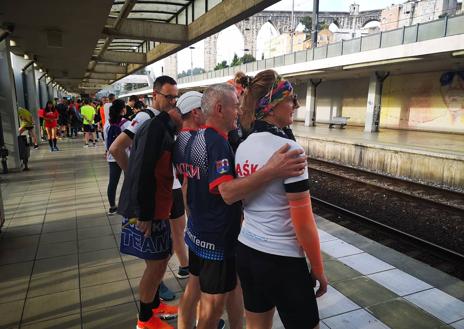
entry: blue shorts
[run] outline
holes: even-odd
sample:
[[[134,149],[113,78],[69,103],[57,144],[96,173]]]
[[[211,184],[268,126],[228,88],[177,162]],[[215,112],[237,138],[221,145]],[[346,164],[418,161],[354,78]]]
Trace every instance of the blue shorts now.
[[[139,231],[135,224],[124,226],[128,221],[128,219],[123,217],[120,248],[121,253],[132,255],[145,260],[162,260],[170,257],[172,253],[172,246],[171,233],[169,224],[169,220],[162,220],[152,221],[152,233],[151,237],[145,238],[143,232]]]

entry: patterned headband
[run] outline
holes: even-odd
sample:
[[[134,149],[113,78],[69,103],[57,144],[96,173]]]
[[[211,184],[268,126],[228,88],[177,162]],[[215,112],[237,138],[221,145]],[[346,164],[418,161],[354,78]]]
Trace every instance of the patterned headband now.
[[[255,116],[257,120],[261,119],[266,115],[280,102],[292,93],[293,88],[289,81],[285,80],[278,77],[272,86],[271,90],[267,94],[257,101],[255,112]]]

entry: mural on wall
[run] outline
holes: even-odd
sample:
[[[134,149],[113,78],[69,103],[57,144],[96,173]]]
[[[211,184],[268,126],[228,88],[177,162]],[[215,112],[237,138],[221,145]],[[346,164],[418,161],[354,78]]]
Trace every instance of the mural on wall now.
[[[395,76],[390,77],[385,81],[382,96],[381,126],[395,128],[405,128],[423,130],[445,131],[458,132],[464,132],[464,71],[449,71],[445,72],[436,72]]]

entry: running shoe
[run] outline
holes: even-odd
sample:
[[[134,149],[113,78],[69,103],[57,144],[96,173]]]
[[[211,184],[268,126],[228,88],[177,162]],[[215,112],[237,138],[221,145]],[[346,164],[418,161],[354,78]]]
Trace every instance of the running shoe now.
[[[153,314],[164,320],[168,320],[176,318],[178,315],[178,306],[172,306],[162,302],[160,302],[160,304],[158,308],[153,309]]]
[[[184,267],[179,266],[178,272],[176,273],[175,274],[176,277],[180,279],[185,279],[189,277],[189,268],[188,266]]]
[[[60,151],[58,147],[56,145],[54,148],[55,151]]]
[[[40,147],[37,145],[38,144],[34,145],[34,147],[32,148],[37,149]]]
[[[136,329],[174,329],[174,327],[167,323],[163,321],[158,317],[154,315],[149,319],[150,320],[144,322],[139,320],[137,321],[137,325]]]
[[[176,296],[162,281],[159,288],[159,296],[161,300],[166,301],[171,301],[175,299],[176,297]]]
[[[89,146],[90,145],[86,144],[85,143],[84,148],[88,148]]]
[[[108,212],[108,216],[109,214],[110,216],[116,214],[117,212],[117,207],[110,207]]]

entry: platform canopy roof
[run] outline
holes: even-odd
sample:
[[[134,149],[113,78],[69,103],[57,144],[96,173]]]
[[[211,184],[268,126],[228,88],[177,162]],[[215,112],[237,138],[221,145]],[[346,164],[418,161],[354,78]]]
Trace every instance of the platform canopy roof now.
[[[1,0],[0,5],[0,39],[6,37],[13,41],[10,50],[17,55],[30,57],[56,82],[68,91],[77,92],[94,92],[109,84],[126,76],[149,64],[153,63],[174,53],[262,10],[279,0],[177,0],[159,1],[137,0],[39,0]]]

